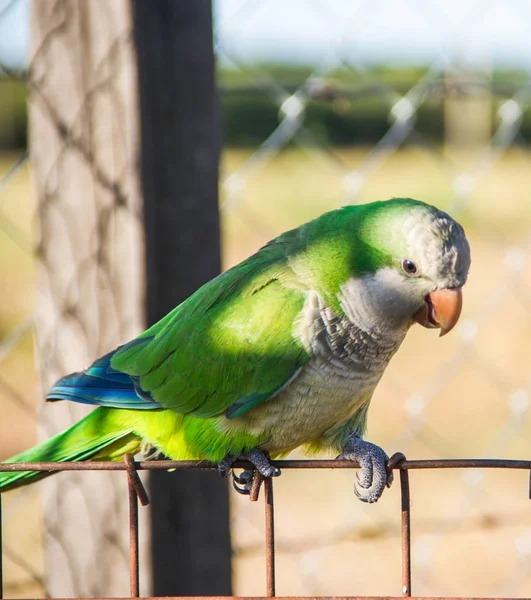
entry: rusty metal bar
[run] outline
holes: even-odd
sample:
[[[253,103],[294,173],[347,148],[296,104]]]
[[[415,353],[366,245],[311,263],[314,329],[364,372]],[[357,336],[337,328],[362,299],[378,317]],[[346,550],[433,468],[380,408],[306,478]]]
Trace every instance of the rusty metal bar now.
[[[400,463],[400,469],[413,470],[436,469],[484,468],[493,469],[491,468],[501,469],[505,468],[512,469],[531,470],[531,460],[489,459],[427,459],[425,460],[405,460]],[[359,468],[359,464],[355,461],[328,459],[326,460],[292,460],[272,461],[273,465],[283,469],[339,469]],[[237,462],[234,466],[240,466]]]
[[[275,551],[274,528],[274,509],[273,486],[273,479],[269,477],[264,479],[265,526],[266,566],[266,595],[269,597],[275,597]]]
[[[470,468],[531,470],[531,460],[487,459],[428,459],[426,460],[406,460],[400,463],[400,469],[411,470],[440,469],[453,469]],[[108,471],[119,471],[128,469],[123,462],[87,461],[89,462],[52,462],[0,463],[0,472],[37,471],[81,471],[85,470]],[[273,465],[283,469],[355,469],[359,468],[358,462],[345,460],[281,460],[272,462]],[[140,461],[135,463],[135,469],[140,470],[217,470],[217,464],[205,461],[171,461]],[[248,462],[241,460],[234,463],[234,468],[246,468],[253,467]]]
[[[401,522],[402,544],[402,593],[404,597],[411,597],[411,543],[410,520],[410,498],[409,473],[405,470],[400,469],[401,500]]]
[[[279,600],[379,600],[403,600],[403,596],[302,596],[275,596]],[[484,597],[461,597],[457,598],[453,596],[412,596],[410,600],[522,600],[522,598]],[[214,596],[168,596],[164,596],[164,600],[212,600]],[[215,596],[217,600],[264,600],[264,596]],[[132,600],[129,598],[77,598],[75,600]],[[143,596],[141,600],[163,600],[158,596]],[[72,598],[57,598],[54,600],[73,600]]]
[[[132,456],[129,453],[124,456],[124,461],[131,483],[133,486],[136,493],[138,499],[143,506],[147,506],[149,503],[149,498],[144,486],[137,472],[136,464]]]
[[[131,598],[139,598],[139,551],[138,528],[138,496],[135,484],[134,477],[132,473],[136,473],[134,466],[132,457],[127,453],[124,458],[127,468],[128,488],[129,512],[130,559],[130,592]]]
[[[264,478],[257,470],[253,477],[252,485],[249,496],[250,502],[254,502],[258,501],[260,491]]]
[[[218,465],[204,461],[147,461],[135,462],[130,455],[126,455],[123,462],[78,462],[0,463],[0,472],[45,471],[49,472],[94,470],[111,471],[127,471],[128,480],[130,541],[130,598],[139,598],[139,588],[138,499],[144,505],[150,502],[137,470],[216,470]],[[530,471],[530,498],[531,496],[531,460],[479,459],[447,459],[407,460],[402,454],[398,453],[389,459],[388,470],[398,469],[400,473],[401,496],[402,570],[403,596],[415,600],[436,600],[431,597],[411,597],[411,560],[410,503],[409,470],[432,469],[463,469],[467,468],[508,469],[524,469]],[[273,481],[269,478],[256,477],[251,492],[251,500],[257,501],[261,485],[264,485],[266,562],[266,575],[267,597],[275,597],[275,559]],[[272,461],[274,465],[286,469],[354,469],[360,467],[355,461],[335,460],[285,460]],[[364,597],[350,596],[348,600],[398,600],[399,597]],[[1,494],[0,497],[0,598],[2,598],[1,540]],[[243,460],[236,462],[234,466],[238,468],[248,468],[250,464]],[[466,598],[439,598],[437,600],[469,600]],[[238,597],[242,600],[256,600],[252,597]],[[283,597],[287,600],[299,600],[299,597]],[[347,597],[334,597],[338,600],[346,600]],[[195,600],[202,600],[208,598],[197,596]],[[172,597],[176,600],[184,600],[184,597]],[[185,597],[190,600],[195,597]],[[507,598],[498,600],[511,600]]]

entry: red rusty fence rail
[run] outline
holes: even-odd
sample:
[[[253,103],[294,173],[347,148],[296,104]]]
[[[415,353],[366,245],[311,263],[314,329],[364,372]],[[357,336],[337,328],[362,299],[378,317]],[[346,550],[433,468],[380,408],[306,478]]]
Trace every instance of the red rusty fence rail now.
[[[130,599],[139,597],[139,573],[138,500],[143,505],[147,505],[150,501],[138,474],[138,470],[216,470],[218,465],[204,461],[135,461],[127,454],[123,462],[69,462],[57,463],[53,462],[0,464],[0,472],[9,471],[83,471],[87,470],[106,471],[126,471],[128,480],[130,546]],[[402,596],[368,597],[347,597],[351,600],[398,600],[402,598],[411,598],[415,600],[434,600],[411,596],[411,535],[410,524],[411,508],[410,503],[409,470],[433,469],[506,469],[527,470],[531,472],[531,460],[479,459],[447,459],[407,460],[402,453],[397,453],[389,459],[388,469],[400,471],[401,501],[402,579]],[[254,480],[250,495],[250,501],[257,501],[263,484],[264,490],[265,520],[266,590],[266,597],[275,597],[275,558],[273,481],[259,476]],[[351,469],[360,468],[357,463],[346,460],[283,460],[272,461],[274,465],[283,469]],[[0,498],[0,599],[3,598],[1,544],[1,495]],[[248,468],[250,465],[244,461],[238,461],[233,465],[237,468]],[[205,600],[209,597],[188,597],[187,600]],[[284,600],[300,600],[294,597],[284,597]],[[435,600],[458,600],[454,598],[438,598]],[[334,597],[334,600],[346,600],[346,597]],[[530,478],[529,496],[531,499],[531,476]],[[256,600],[247,596],[244,600]]]

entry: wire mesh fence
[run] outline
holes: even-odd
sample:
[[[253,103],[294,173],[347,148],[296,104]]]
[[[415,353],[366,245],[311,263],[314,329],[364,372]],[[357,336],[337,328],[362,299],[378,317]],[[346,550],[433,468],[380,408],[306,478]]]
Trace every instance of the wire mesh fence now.
[[[2,260],[1,276],[3,291],[0,310],[1,331],[0,399],[3,418],[1,428],[3,456],[22,445],[34,443],[36,434],[37,382],[32,344],[34,321],[33,312],[34,308],[32,282],[34,238],[31,224],[34,210],[29,189],[29,156],[25,147],[11,149],[13,137],[6,138],[6,116],[1,124],[2,131],[0,157],[0,241]],[[4,537],[3,562],[8,584],[5,590],[14,595],[41,594],[44,588],[41,546],[41,527],[42,519],[37,496],[31,493],[22,493],[16,502],[4,501]],[[4,112],[20,95],[25,96],[25,85],[22,76],[1,62],[0,71],[0,102]],[[4,34],[4,23],[12,13],[15,3],[11,2],[0,6],[0,23]],[[7,132],[13,135],[13,127],[7,127]]]
[[[531,79],[527,64],[505,69],[496,66],[497,41],[494,34],[481,62],[473,62],[473,39],[483,31],[488,39],[495,20],[524,44],[531,13],[528,3],[464,3],[458,11],[433,2],[332,3],[316,0],[299,1],[291,10],[277,2],[216,2],[215,36],[222,106],[231,94],[252,94],[274,106],[274,121],[267,121],[261,141],[225,148],[221,184],[224,263],[230,266],[285,229],[344,204],[408,195],[438,205],[463,223],[471,242],[473,263],[458,333],[439,342],[426,332],[413,330],[380,384],[369,412],[369,438],[391,452],[400,451],[415,459],[462,456],[528,458],[531,436],[529,413],[530,376],[528,354],[531,326],[530,251],[531,231],[529,150],[526,123],[529,118]],[[531,520],[522,472],[495,473],[472,468],[461,471],[421,472],[412,480],[414,537],[410,554],[417,594],[447,596],[479,595],[530,596]],[[396,507],[397,484],[374,506],[362,506],[351,493],[351,472],[311,473],[296,470],[275,483],[276,513],[277,591],[285,595],[395,595],[402,585],[397,542],[401,529]],[[33,207],[29,185],[28,152],[23,148],[0,153],[0,285],[0,389],[2,456],[7,456],[34,443],[41,396],[32,350],[34,257]],[[30,488],[4,498],[5,591],[10,597],[46,595],[40,524],[42,517],[38,492]],[[281,38],[304,27],[327,36],[319,47],[323,54],[289,77],[267,64],[249,60],[238,41],[262,21],[279,24],[271,34]],[[364,58],[372,34],[382,39],[382,13],[396,12],[398,22],[411,24],[404,45],[415,43],[414,32],[428,31],[438,41],[422,67],[405,82],[393,79],[393,68],[376,70]],[[235,594],[263,594],[262,563],[264,556],[262,516],[244,498],[232,497],[232,527]],[[346,129],[353,115],[366,110],[366,104],[385,107],[374,118],[382,134],[376,139],[335,145],[325,128],[315,125],[315,111],[322,110]],[[94,92],[115,99],[114,79],[120,66],[119,46],[110,40]],[[29,84],[6,64],[0,80],[0,103]],[[59,1],[53,14],[61,40],[69,44],[68,14]],[[99,535],[117,546],[118,560],[127,565],[127,549],[117,543],[117,529]],[[103,225],[108,214],[122,211],[117,203],[103,201],[96,216]],[[104,256],[91,256],[107,280],[111,305],[113,285]],[[80,103],[79,122],[96,116],[98,104]],[[20,0],[0,4],[0,30],[7,20]],[[77,596],[106,593],[78,582],[72,586]],[[103,130],[118,119],[111,109],[99,111]],[[65,475],[70,493],[79,498],[79,475]],[[428,115],[440,115],[440,136],[434,138]],[[120,165],[114,164],[110,179],[120,176]],[[71,254],[77,275],[82,261]],[[452,39],[464,39],[457,53]],[[62,311],[70,317],[72,306],[67,302]],[[92,347],[83,363],[97,355]],[[127,44],[127,31],[119,38]]]
[[[525,125],[529,112],[529,70],[525,63],[509,74],[497,60],[498,42],[489,23],[495,22],[520,40],[531,14],[529,4],[471,3],[444,5],[433,2],[329,3],[308,0],[289,10],[277,3],[230,3],[220,8],[215,36],[222,91],[227,97],[236,86],[274,103],[279,118],[256,148],[226,151],[222,181],[226,258],[229,265],[281,231],[343,204],[409,195],[436,204],[463,222],[471,241],[473,266],[465,292],[464,314],[457,335],[441,342],[421,331],[413,331],[387,371],[370,405],[368,437],[391,452],[401,451],[411,458],[474,456],[527,457],[530,449],[528,345],[530,328],[529,293],[530,188],[528,143]],[[454,595],[529,595],[530,527],[521,478],[509,475],[495,482],[490,474],[474,470],[439,474],[438,493],[432,495],[435,477],[425,472],[415,478],[413,527],[418,533],[413,542],[412,559],[417,594]],[[296,473],[296,482],[279,481],[274,488],[277,500],[277,587],[289,594],[394,594],[401,575],[395,557],[395,540],[399,530],[391,492],[376,508],[359,505],[349,496],[350,482],[336,476]],[[290,31],[295,39],[315,36],[314,62],[298,78],[285,76],[268,64],[256,64],[246,53],[252,40],[265,20],[278,41]],[[373,37],[384,44],[386,34],[393,38],[393,27],[405,26],[403,45],[413,44],[428,32],[438,41],[415,78],[407,83],[389,76],[392,51],[381,51],[388,69],[375,69],[365,60]],[[245,503],[235,498],[233,517],[236,589],[258,594],[252,579],[261,553],[259,526]],[[346,129],[356,112],[367,110],[363,98],[373,107],[381,104],[382,135],[373,142],[336,146],[315,124],[315,110],[327,108]],[[489,43],[480,63],[474,61],[474,42],[483,32]],[[440,135],[434,139],[426,113],[442,115]],[[502,509],[501,498],[511,503]]]
[[[142,322],[140,261],[134,258],[142,252],[139,194],[128,169],[136,130],[128,121],[133,115],[133,103],[124,91],[131,73],[127,66],[132,57],[131,26],[124,3],[105,6],[96,17],[99,37],[85,49],[83,31],[91,11],[68,2],[33,3],[31,62],[21,71],[3,64],[3,85],[17,91],[23,88],[32,112],[32,181],[37,201],[32,201],[27,172],[28,152],[22,150],[20,158],[5,154],[6,173],[2,178],[2,229],[6,238],[6,290],[13,280],[25,278],[25,287],[11,296],[7,309],[25,305],[25,312],[4,319],[9,334],[3,339],[4,413],[4,457],[63,429],[88,412],[79,406],[41,412],[42,389],[48,388],[63,372],[74,369],[141,330]],[[77,477],[44,485],[40,494],[24,490],[5,501],[6,592],[12,596],[54,594],[101,595],[104,589],[112,594],[128,583],[127,537],[119,522],[127,513],[120,500],[126,484],[100,472],[87,481]],[[22,2],[10,2],[1,8],[4,22]],[[37,326],[35,358],[30,345],[35,322]],[[13,413],[24,401],[26,420]],[[109,125],[93,128],[95,115]],[[34,302],[34,285],[39,287],[39,303]],[[63,90],[69,90],[66,104]],[[98,571],[97,580],[89,574]]]

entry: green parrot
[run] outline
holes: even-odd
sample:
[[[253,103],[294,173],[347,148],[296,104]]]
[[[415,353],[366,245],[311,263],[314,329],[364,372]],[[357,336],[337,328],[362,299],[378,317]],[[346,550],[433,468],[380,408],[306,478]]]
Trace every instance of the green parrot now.
[[[390,481],[386,469],[387,454],[379,447],[364,440],[369,402],[385,370],[413,322],[448,333],[455,325],[461,312],[462,292],[470,265],[469,246],[462,227],[447,214],[427,204],[407,197],[332,210],[274,239],[249,258],[205,284],[180,305],[141,335],[95,361],[87,370],[68,375],[57,382],[46,398],[51,401],[66,400],[99,406],[67,430],[6,462],[118,460],[149,445],[173,460],[204,459],[217,463],[222,476],[228,476],[236,459],[247,459],[254,467],[235,477],[236,488],[248,494],[255,470],[267,477],[280,475],[269,459],[284,456],[299,446],[311,452],[326,450],[339,453],[338,458],[359,461],[361,470],[354,488],[361,501],[376,502]],[[49,475],[42,472],[0,472],[0,491],[12,489]]]

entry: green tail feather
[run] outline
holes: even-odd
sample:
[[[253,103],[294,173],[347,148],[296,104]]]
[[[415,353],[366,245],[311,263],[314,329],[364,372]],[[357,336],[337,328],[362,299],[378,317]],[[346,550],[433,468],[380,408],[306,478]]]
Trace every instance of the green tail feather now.
[[[136,453],[140,446],[140,439],[114,417],[117,410],[105,408],[98,408],[83,419],[65,431],[36,446],[8,459],[3,463],[28,462],[54,462],[100,460],[121,460],[126,452]],[[22,472],[0,472],[0,493],[29,484],[55,473],[53,472],[31,471]]]

